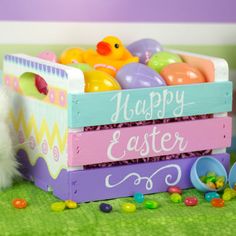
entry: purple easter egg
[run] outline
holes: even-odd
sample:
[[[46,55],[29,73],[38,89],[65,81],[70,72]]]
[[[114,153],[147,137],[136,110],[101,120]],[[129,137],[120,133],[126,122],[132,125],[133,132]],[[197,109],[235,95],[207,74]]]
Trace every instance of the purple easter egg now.
[[[127,48],[131,53],[134,57],[135,56],[139,57],[139,62],[143,64],[147,64],[147,63],[153,54],[157,53],[163,50],[163,49],[160,43],[157,41],[153,39],[142,39],[137,41],[136,41],[127,46]]]
[[[116,78],[120,85],[123,89],[130,89],[141,88],[154,87],[165,86],[166,84],[162,77],[155,71],[147,66],[140,63],[131,63],[124,66],[117,72],[116,77]]]

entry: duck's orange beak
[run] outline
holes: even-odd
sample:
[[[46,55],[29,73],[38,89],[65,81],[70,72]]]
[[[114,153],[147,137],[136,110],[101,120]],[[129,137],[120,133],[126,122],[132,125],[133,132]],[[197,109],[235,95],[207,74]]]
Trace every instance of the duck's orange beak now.
[[[106,55],[110,54],[111,50],[111,48],[110,44],[109,44],[105,42],[102,41],[97,44],[97,48],[96,50],[98,54],[102,55]]]

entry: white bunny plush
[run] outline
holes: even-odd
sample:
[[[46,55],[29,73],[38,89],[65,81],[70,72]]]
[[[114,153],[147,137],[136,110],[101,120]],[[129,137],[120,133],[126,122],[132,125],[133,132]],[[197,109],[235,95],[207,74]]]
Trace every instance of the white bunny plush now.
[[[19,174],[17,170],[17,162],[16,160],[11,137],[7,119],[8,119],[9,109],[9,99],[7,95],[7,91],[5,87],[0,87],[0,191],[10,186],[11,186],[14,177],[18,176]]]

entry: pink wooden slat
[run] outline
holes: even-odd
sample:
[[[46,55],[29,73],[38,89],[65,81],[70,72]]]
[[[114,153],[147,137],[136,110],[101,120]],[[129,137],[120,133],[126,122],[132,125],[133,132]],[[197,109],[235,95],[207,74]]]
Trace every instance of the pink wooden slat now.
[[[216,118],[201,120],[178,122],[164,124],[116,129],[98,131],[82,132],[69,132],[69,150],[68,165],[71,166],[78,166],[98,163],[109,162],[157,156],[182,153],[209,149],[224,148],[229,146],[231,142],[231,117],[224,117],[220,118]]]

